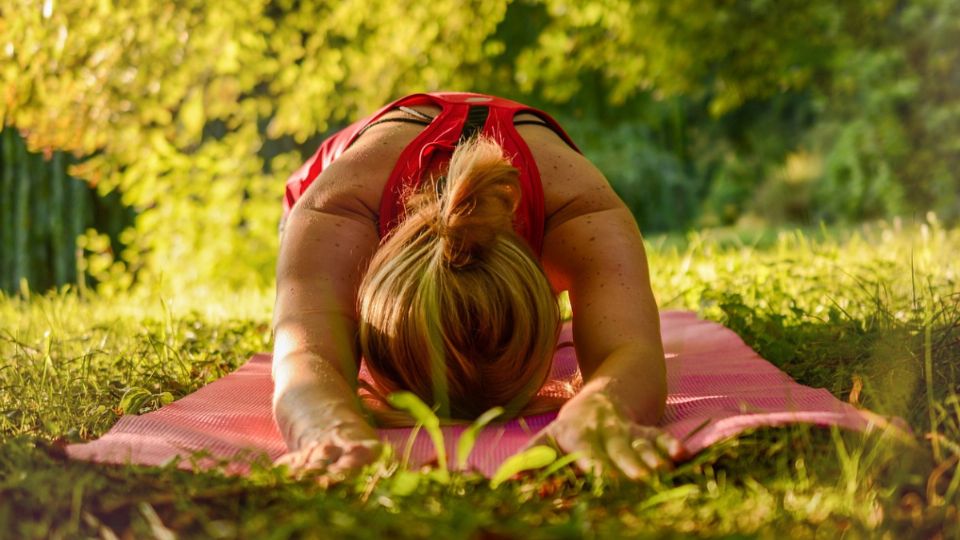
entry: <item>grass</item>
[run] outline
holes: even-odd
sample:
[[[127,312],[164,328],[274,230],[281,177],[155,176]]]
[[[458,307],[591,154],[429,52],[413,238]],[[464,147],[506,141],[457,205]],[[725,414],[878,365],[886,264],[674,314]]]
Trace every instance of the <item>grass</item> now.
[[[691,309],[731,327],[764,356],[805,384],[825,387],[840,398],[907,421],[916,434],[916,444],[901,444],[889,438],[799,426],[756,431],[714,447],[643,484],[560,473],[545,479],[534,475],[493,488],[482,478],[454,473],[446,484],[427,473],[399,472],[384,461],[343,484],[325,488],[309,480],[294,480],[264,463],[244,478],[166,468],[104,467],[64,460],[63,443],[98,437],[123,414],[146,412],[189,393],[236,368],[253,352],[269,349],[271,291],[146,293],[105,298],[63,292],[24,298],[0,298],[0,537],[133,537],[484,538],[609,537],[923,537],[959,538],[960,367],[960,230],[943,228],[930,216],[920,224],[876,224],[852,229],[750,233],[710,232],[647,239],[654,286],[663,307]]]

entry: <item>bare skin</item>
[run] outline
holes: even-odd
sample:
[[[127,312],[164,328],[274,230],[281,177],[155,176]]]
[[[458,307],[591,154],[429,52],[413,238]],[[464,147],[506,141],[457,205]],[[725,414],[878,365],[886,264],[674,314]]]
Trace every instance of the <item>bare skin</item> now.
[[[600,173],[588,160],[568,147],[556,134],[543,126],[521,125],[516,128],[531,149],[543,182],[546,218],[542,264],[555,291],[570,290],[577,357],[585,380],[584,388],[559,411],[558,418],[535,439],[534,443],[552,442],[566,452],[578,452],[577,465],[584,470],[617,472],[638,479],[680,457],[681,445],[652,425],[662,416],[666,394],[665,371],[657,308],[649,283],[648,267],[640,233],[631,214]],[[376,459],[381,447],[375,432],[361,412],[355,393],[359,353],[354,338],[357,328],[356,297],[364,269],[379,244],[377,214],[384,185],[403,148],[422,130],[422,126],[391,122],[371,128],[312,184],[287,218],[278,261],[273,375],[275,381],[274,412],[290,452],[277,460],[296,470],[335,474],[355,469]],[[425,106],[414,108],[432,116],[440,109]],[[390,116],[407,116],[396,110]],[[516,120],[535,117],[520,114]]]

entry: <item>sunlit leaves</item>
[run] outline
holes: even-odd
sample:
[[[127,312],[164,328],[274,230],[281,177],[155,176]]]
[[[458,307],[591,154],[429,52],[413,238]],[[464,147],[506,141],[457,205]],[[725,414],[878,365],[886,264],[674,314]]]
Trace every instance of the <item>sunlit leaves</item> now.
[[[348,0],[341,2],[309,1],[292,3],[187,1],[175,3],[140,1],[117,4],[79,0],[63,0],[46,9],[28,1],[5,7],[0,29],[0,53],[7,59],[0,70],[0,116],[21,129],[32,148],[59,148],[93,156],[92,161],[75,167],[74,173],[95,182],[103,192],[119,187],[126,203],[140,211],[133,243],[122,259],[144,279],[163,277],[168,284],[224,278],[247,285],[267,280],[276,248],[276,223],[279,216],[283,178],[294,169],[286,159],[281,167],[264,166],[279,152],[263,149],[264,139],[304,141],[351,117],[370,111],[400,93],[444,88],[469,89],[490,73],[481,67],[492,50],[484,45],[505,13],[507,0],[424,3]],[[223,276],[221,261],[241,258],[255,270],[248,275]]]
[[[661,95],[696,95],[706,93],[711,99],[710,109],[718,115],[736,108],[749,99],[804,87],[816,69],[825,69],[831,50],[841,45],[837,22],[845,16],[843,10],[826,3],[793,1],[779,2],[754,1],[742,2],[681,0],[669,2],[654,0],[609,0],[602,2],[570,2],[566,0],[542,0],[542,4],[550,15],[549,22],[539,35],[537,46],[524,51],[518,61],[517,80],[526,91],[540,90],[546,97],[559,101],[566,100],[582,88],[576,74],[595,73],[605,78],[611,89],[610,100],[620,102],[643,91],[654,90]]]
[[[836,78],[834,93],[857,105],[881,102],[866,124],[845,123],[818,135],[829,144],[840,141],[825,174],[851,200],[889,213],[900,208],[897,198],[927,200],[945,215],[954,216],[955,184],[948,161],[958,144],[947,128],[955,124],[955,107],[936,105],[956,95],[950,74],[953,12],[945,0],[916,0],[904,12],[900,32],[916,37],[931,27],[931,37],[912,46],[923,62],[907,70],[897,50],[865,54],[893,12],[893,0],[812,1],[724,0],[486,0],[417,2],[381,0],[216,2],[185,0],[179,2],[62,0],[54,2],[8,2],[0,26],[0,119],[21,129],[32,149],[57,148],[92,157],[73,171],[105,191],[119,187],[126,202],[140,212],[129,252],[117,255],[144,280],[163,278],[169,284],[226,279],[239,285],[259,284],[270,278],[284,178],[296,167],[296,152],[323,134],[405,93],[445,89],[482,91],[538,101],[594,103],[599,110],[642,96],[652,103],[679,95],[719,116],[771,95],[800,91]],[[694,147],[668,149],[630,124],[630,133],[650,149],[628,149],[630,156],[647,155],[650,167],[631,158],[633,172],[605,171],[647,181],[647,167],[662,180],[659,190],[679,193],[682,219],[650,220],[658,228],[693,223],[701,201],[716,177],[689,183],[691,171],[677,171],[677,164],[693,160]],[[697,136],[684,122],[691,113],[666,105],[651,114],[672,116],[678,139]],[[908,122],[900,122],[900,106],[914,94],[932,97]],[[246,261],[252,272],[225,276],[223,260]],[[726,152],[721,135],[708,136],[706,152]],[[923,190],[895,192],[904,172]],[[877,189],[843,183],[848,170],[862,184],[879,179]],[[715,162],[707,155],[688,168],[712,169]],[[793,141],[783,130],[771,138]],[[649,191],[631,187],[641,198]]]

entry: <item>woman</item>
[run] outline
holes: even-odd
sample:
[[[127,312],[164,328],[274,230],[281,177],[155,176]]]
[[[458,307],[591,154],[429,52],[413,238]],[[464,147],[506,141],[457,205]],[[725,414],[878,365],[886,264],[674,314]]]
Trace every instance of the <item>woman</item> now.
[[[336,473],[359,467],[376,459],[380,444],[357,399],[357,372],[361,354],[379,390],[410,389],[450,418],[470,418],[498,404],[514,415],[538,408],[531,400],[547,376],[558,331],[556,292],[569,290],[577,358],[585,384],[537,439],[580,454],[577,464],[582,470],[610,470],[638,479],[678,457],[680,444],[652,426],[663,413],[666,392],[664,357],[642,240],[633,217],[596,168],[586,160],[556,122],[546,114],[512,101],[478,94],[438,93],[407,96],[336,134],[288,181],[277,280],[274,412],[290,451],[278,461],[297,469]]]

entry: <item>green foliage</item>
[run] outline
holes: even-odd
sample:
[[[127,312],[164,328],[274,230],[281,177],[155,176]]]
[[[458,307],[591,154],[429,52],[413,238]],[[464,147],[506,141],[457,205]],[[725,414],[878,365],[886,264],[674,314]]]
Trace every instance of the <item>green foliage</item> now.
[[[462,432],[458,441],[457,448],[457,467],[462,470],[465,470],[467,466],[467,461],[474,447],[477,437],[482,429],[492,421],[503,414],[506,411],[501,407],[493,407],[475,419],[467,429]]]
[[[24,285],[40,290],[67,285],[83,288],[88,284],[87,274],[94,270],[105,276],[114,252],[120,249],[119,234],[130,225],[132,218],[128,209],[118,204],[116,192],[97,198],[92,189],[82,181],[65,174],[73,157],[56,150],[48,156],[28,151],[21,137],[12,129],[4,129],[0,135],[0,249],[0,290],[10,293],[19,292]],[[129,277],[113,276],[117,283],[129,282]]]
[[[426,430],[434,446],[440,471],[444,479],[448,470],[446,448],[443,442],[443,437],[438,416],[417,396],[411,392],[403,391],[391,393],[388,397],[389,404],[395,408],[407,412],[416,420],[417,424]]]
[[[521,87],[529,91],[539,87],[547,98],[564,101],[582,89],[577,74],[597,74],[610,83],[610,98],[615,104],[643,91],[651,90],[662,95],[706,95],[710,97],[709,109],[716,115],[734,109],[750,99],[804,87],[826,59],[824,54],[835,46],[845,9],[854,11],[863,6],[879,2],[849,2],[847,8],[837,8],[827,2],[757,0],[736,2],[687,0],[667,2],[653,0],[570,3],[562,0],[542,2],[551,18],[538,36],[538,46],[525,51],[518,60],[518,76]]]
[[[122,233],[103,230],[85,235],[87,254],[76,263],[110,290],[161,283],[171,290],[203,283],[261,287],[272,282],[283,181],[324,135],[403,93],[441,89],[485,91],[527,101],[557,114],[632,207],[645,230],[657,231],[757,221],[853,221],[933,209],[952,223],[960,214],[956,169],[960,146],[957,64],[960,10],[952,0],[680,1],[448,0],[425,3],[369,0],[122,2],[66,0],[4,5],[0,29],[0,120],[20,130],[30,150],[81,155],[68,172],[123,200],[97,206],[97,212],[127,207],[137,212],[134,226]],[[39,213],[49,213],[51,227],[66,227],[71,219],[60,201],[71,200],[48,181],[23,183],[1,201],[4,220],[18,215],[13,203],[48,185]],[[56,257],[31,261],[60,275],[76,265],[66,258],[77,235],[57,235]],[[8,268],[3,279],[15,283],[24,274]],[[10,175],[21,175],[19,158],[12,156]],[[810,165],[798,176],[792,164],[800,160]]]
[[[645,230],[662,231],[687,226],[696,221],[699,211],[698,204],[706,187],[677,154],[663,147],[650,127],[641,123],[622,123],[612,126],[587,118],[579,120],[562,122],[587,157],[603,171],[617,193],[631,209]]]
[[[537,445],[524,450],[507,458],[493,475],[490,481],[490,485],[491,489],[495,489],[511,478],[523,472],[544,468],[549,466],[557,460],[558,455],[557,450],[551,447],[542,445]]]
[[[811,134],[811,146],[826,156],[823,182],[819,185],[815,205],[822,217],[836,219],[871,218],[901,214],[918,209],[933,209],[943,218],[951,221],[960,217],[959,185],[954,171],[960,157],[960,107],[960,83],[955,70],[947,67],[960,61],[960,52],[955,45],[960,36],[960,5],[948,0],[917,0],[905,4],[898,14],[885,22],[882,33],[872,36],[868,46],[841,50],[835,59],[834,80],[828,92],[819,96],[819,105],[831,113]]]
[[[144,281],[162,280],[170,286],[214,280],[234,285],[262,285],[270,280],[276,249],[276,230],[283,180],[300,161],[287,138],[302,142],[343,119],[378,106],[389,97],[410,89],[470,86],[487,75],[481,64],[487,50],[482,43],[503,16],[505,2],[479,1],[462,10],[459,3],[412,5],[384,2],[213,3],[202,1],[171,3],[136,2],[119,5],[78,0],[38,6],[23,2],[4,9],[3,35],[5,63],[0,78],[5,94],[0,117],[20,128],[33,148],[59,148],[92,155],[72,171],[96,184],[102,193],[119,188],[127,204],[139,210],[135,230],[125,236],[127,247],[122,261]],[[248,272],[225,272],[223,261],[242,261]]]

